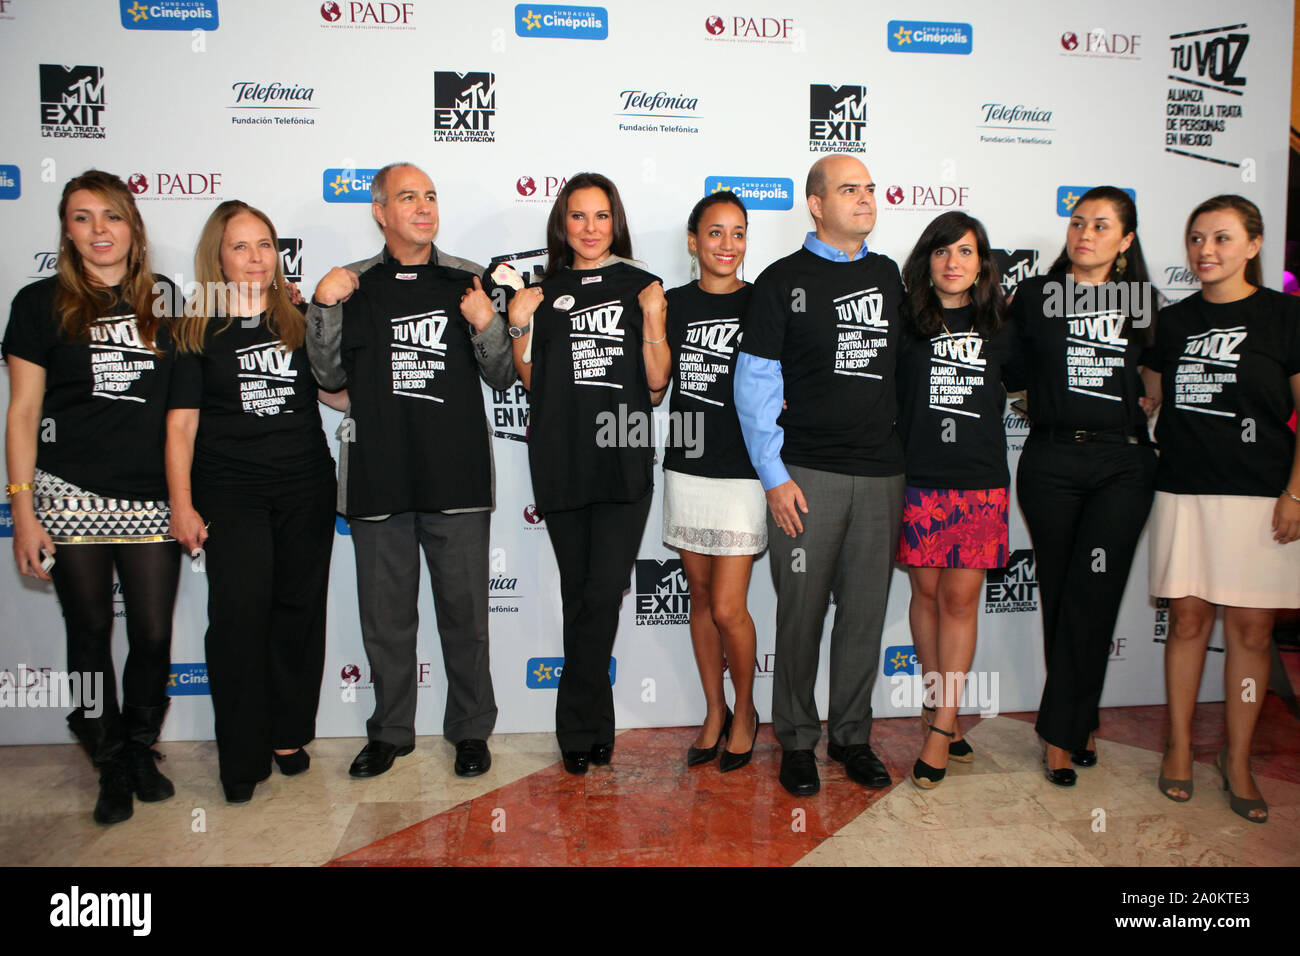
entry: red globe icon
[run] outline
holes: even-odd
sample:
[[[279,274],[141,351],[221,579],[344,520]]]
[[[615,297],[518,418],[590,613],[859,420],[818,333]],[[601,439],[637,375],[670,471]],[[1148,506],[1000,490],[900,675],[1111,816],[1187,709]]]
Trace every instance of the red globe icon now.
[[[321,5],[320,12],[323,19],[329,22],[334,22],[340,19],[341,13],[339,6],[337,2],[326,2]]]
[[[724,23],[721,16],[709,16],[706,20],[705,27],[708,33],[712,35],[717,35],[723,33],[725,29]]]
[[[524,508],[524,519],[530,524],[535,524],[539,523],[543,520],[541,515],[537,511],[535,504],[530,504]]]
[[[904,198],[904,192],[901,186],[895,185],[888,188],[886,192],[886,199],[892,205],[896,205],[902,202]]]
[[[534,194],[537,188],[534,179],[526,175],[520,177],[516,183],[516,190],[522,196],[530,196]]]
[[[1061,37],[1061,44],[1064,49],[1069,50],[1073,50],[1077,48],[1078,44],[1078,39],[1075,33],[1066,31]]]
[[[343,666],[341,673],[341,678],[344,683],[355,683],[359,682],[361,677],[359,667],[354,664],[348,664]]]
[[[147,191],[148,187],[148,181],[146,176],[141,173],[137,173],[130,176],[127,182],[128,186],[132,193],[138,195]]]

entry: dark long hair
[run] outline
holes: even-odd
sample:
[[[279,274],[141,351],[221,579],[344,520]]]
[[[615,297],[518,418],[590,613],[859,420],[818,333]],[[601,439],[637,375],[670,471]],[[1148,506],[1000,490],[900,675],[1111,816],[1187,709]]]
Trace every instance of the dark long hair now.
[[[1192,212],[1187,221],[1184,233],[1185,247],[1194,222],[1201,214],[1228,209],[1236,212],[1240,217],[1248,239],[1262,238],[1264,231],[1261,213],[1257,205],[1245,197],[1234,194],[1223,194],[1203,201]],[[1262,276],[1261,255],[1257,255],[1246,262],[1244,277],[1249,284],[1256,287],[1262,286]]]
[[[914,334],[927,339],[932,337],[942,328],[943,307],[932,285],[930,260],[934,251],[957,242],[968,232],[975,234],[979,267],[975,285],[969,290],[973,309],[972,329],[985,338],[995,333],[1002,323],[1005,310],[1005,301],[1001,286],[1001,277],[991,251],[986,231],[979,220],[963,212],[951,211],[937,217],[925,228],[905,263],[901,277],[907,290],[908,312],[907,322]]]
[[[572,264],[573,252],[568,244],[566,227],[567,207],[570,195],[577,190],[587,188],[598,188],[604,191],[608,199],[612,220],[611,254],[626,258],[632,258],[631,241],[624,208],[615,185],[610,179],[598,173],[582,172],[570,177],[557,197],[547,221],[547,248],[548,258],[543,278],[551,278],[563,268]]]
[[[748,212],[742,200],[732,191],[723,189],[705,196],[697,202],[688,216],[687,231],[692,235],[698,235],[699,224],[705,212],[713,206],[719,204],[730,204],[740,210],[747,226],[748,224]]]

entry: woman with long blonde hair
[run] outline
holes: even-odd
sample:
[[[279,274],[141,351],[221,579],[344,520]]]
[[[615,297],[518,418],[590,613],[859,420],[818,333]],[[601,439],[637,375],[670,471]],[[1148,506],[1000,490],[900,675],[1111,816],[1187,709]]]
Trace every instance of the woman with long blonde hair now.
[[[325,602],[334,522],[335,475],[317,407],[318,391],[303,347],[305,324],[283,276],[275,229],[265,213],[233,199],[219,205],[206,222],[194,257],[198,289],[176,326],[177,364],[167,427],[166,467],[173,507],[171,533],[191,555],[202,555],[209,588],[206,652],[222,783],[229,803],[248,802],[256,784],[269,776],[272,757],[286,776],[308,770],[309,758],[303,746],[312,740],[324,661]]]

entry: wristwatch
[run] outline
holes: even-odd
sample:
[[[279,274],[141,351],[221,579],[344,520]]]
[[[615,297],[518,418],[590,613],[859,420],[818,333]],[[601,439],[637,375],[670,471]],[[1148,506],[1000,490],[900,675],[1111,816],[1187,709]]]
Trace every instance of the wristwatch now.
[[[34,489],[34,484],[30,482],[23,483],[8,483],[4,486],[7,498],[12,500],[15,495],[23,491],[30,491]]]
[[[508,325],[508,333],[511,338],[516,339],[520,338],[531,330],[531,321],[527,324],[523,326]]]

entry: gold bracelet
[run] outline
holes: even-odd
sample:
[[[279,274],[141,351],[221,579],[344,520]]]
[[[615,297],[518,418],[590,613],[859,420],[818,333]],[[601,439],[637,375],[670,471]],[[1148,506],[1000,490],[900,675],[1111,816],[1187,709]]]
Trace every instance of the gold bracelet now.
[[[34,485],[31,481],[17,484],[10,483],[5,486],[6,495],[10,501],[15,495],[23,491],[34,491]]]

